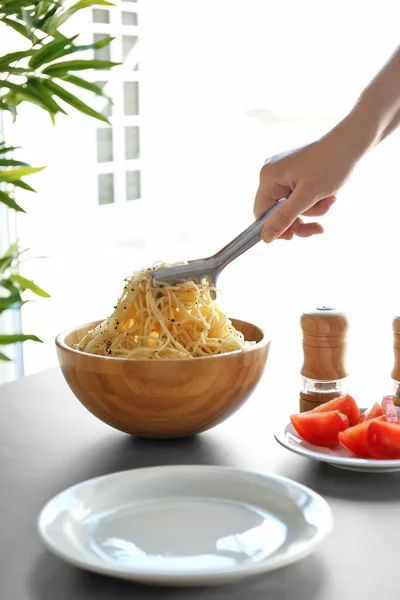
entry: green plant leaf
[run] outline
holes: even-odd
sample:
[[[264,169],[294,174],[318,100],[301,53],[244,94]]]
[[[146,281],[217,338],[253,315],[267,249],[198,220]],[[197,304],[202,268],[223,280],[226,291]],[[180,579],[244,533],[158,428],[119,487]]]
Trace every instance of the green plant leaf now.
[[[36,190],[22,180],[17,180],[12,182],[12,185],[19,187],[28,191],[36,193]]]
[[[37,336],[28,334],[24,334],[20,333],[21,334],[4,334],[0,335],[0,345],[7,345],[30,340],[38,342],[43,343]]]
[[[60,112],[64,114],[67,114],[64,109],[62,109],[52,97],[48,90],[47,81],[29,78],[26,84],[24,89],[28,90],[32,93],[37,94],[38,98],[45,103],[48,108],[50,113],[54,113]]]
[[[49,88],[58,96],[63,100],[75,108],[79,111],[92,117],[100,120],[109,124],[110,124],[107,118],[90,107],[75,96],[67,91],[56,83],[52,81],[47,81],[46,83]]]
[[[7,361],[12,362],[10,358],[6,355],[5,354],[0,352],[0,360],[5,361]]]
[[[2,154],[13,151],[19,149],[21,148],[19,147],[14,147],[10,146],[8,147],[3,144],[5,143],[1,144],[0,145],[0,154]]]
[[[78,2],[63,12],[56,14],[47,19],[41,24],[40,29],[44,31],[50,35],[54,36],[59,29],[61,25],[67,21],[73,14],[82,9],[97,5],[100,6],[113,6],[115,5],[110,3],[103,0],[96,0],[98,1],[90,0],[82,2]]]
[[[9,0],[11,1],[4,0],[2,4],[1,11],[2,13],[10,15],[17,13],[19,15],[20,12],[22,8],[27,6],[32,5],[32,2],[28,2],[27,0]]]
[[[21,8],[21,15],[22,19],[27,25],[29,29],[33,29],[34,25],[30,14],[25,8]]]
[[[35,16],[37,20],[39,17],[48,18],[53,16],[62,5],[60,2],[46,1],[40,1],[36,9]]]
[[[79,48],[84,49],[101,49],[105,47],[111,43],[115,38],[116,37],[107,36],[103,38],[92,44],[86,46],[82,46]]]
[[[33,1],[29,2],[28,0],[22,0],[22,1],[17,3],[21,6],[28,6],[32,5]],[[15,0],[3,0],[3,4],[5,5],[16,4]]]
[[[10,245],[10,246],[2,257],[0,257],[0,274],[4,273],[7,268],[11,265],[13,261],[23,254],[29,250],[26,249],[19,251],[18,243],[16,242]],[[18,289],[7,279],[0,280],[0,285],[5,288],[13,294],[19,294]]]
[[[67,45],[72,44],[75,39],[80,35],[78,34],[70,38],[66,38],[59,40],[53,40],[45,45],[33,55],[29,61],[29,65],[32,69],[36,69],[44,64],[56,59],[64,55],[63,51]]]
[[[6,71],[7,73],[20,76],[26,76],[27,74],[27,69],[23,68],[8,66],[7,65]]]
[[[110,44],[115,38],[107,36],[91,44],[76,46],[73,45],[69,48],[65,48],[61,56],[66,56],[69,54],[76,52],[80,52],[88,50],[100,49]]]
[[[56,40],[66,39],[66,35],[65,37],[60,31],[55,31],[52,37]]]
[[[50,296],[48,293],[38,286],[31,280],[25,278],[20,275],[16,274],[15,275],[11,275],[9,279],[14,283],[19,285],[22,291],[28,289],[37,295],[45,298],[49,298]]]
[[[19,251],[19,245],[18,241],[14,241],[16,242],[12,242],[8,248],[3,256],[7,256],[11,254],[14,254]]]
[[[7,167],[8,166],[29,166],[28,164],[24,162],[11,159],[0,159],[0,167],[3,166]]]
[[[0,171],[0,182],[13,182],[20,179],[22,177],[42,171],[46,167],[23,167],[4,171]]]
[[[78,37],[78,35],[71,38],[63,38],[57,41],[55,40],[47,44],[34,55],[29,63],[29,67],[36,69],[44,64],[49,63],[59,58],[63,58],[73,53],[80,52],[87,50],[100,49],[110,44],[115,38],[113,37],[106,37],[92,44],[75,46],[72,42]]]
[[[6,6],[17,5],[19,8],[24,7],[31,6],[34,2],[34,1],[29,2],[29,0],[3,0],[2,4]]]
[[[0,57],[0,69],[3,70],[7,71],[7,66],[17,61],[32,55],[33,50],[29,49],[31,50],[13,52]]]
[[[9,256],[4,256],[1,258],[0,259],[0,273],[4,273],[4,272],[12,263],[12,262],[15,258],[14,254]]]
[[[10,111],[13,117],[13,121],[15,121],[16,113],[16,106],[10,102],[8,98],[5,100],[0,99],[0,111]]]
[[[46,103],[46,98],[42,98],[33,88],[31,85],[28,89],[26,84],[22,86],[6,81],[0,81],[0,87],[6,87],[12,91],[11,100],[16,106],[23,101],[27,101],[36,104],[41,108],[47,111],[54,112],[54,105],[52,101],[49,106]],[[7,100],[9,93],[4,98]]]
[[[39,0],[39,1],[36,7],[35,13],[35,17],[37,18],[42,16],[46,14],[48,14],[49,9],[53,6],[57,9],[58,8],[57,3],[55,3],[51,0]]]
[[[8,290],[13,298],[20,299],[21,299],[20,292],[19,294],[19,290],[10,280],[10,279],[5,278],[0,280],[0,286]]]
[[[64,14],[60,15],[58,22],[58,27],[70,18],[72,15],[80,10],[93,6],[113,6],[115,5],[105,0],[80,0],[66,10]]]
[[[69,75],[62,77],[62,80],[90,91],[99,96],[103,97],[108,98],[101,87],[91,82],[85,80],[76,76],[67,74]]]
[[[108,69],[122,63],[117,63],[109,61],[95,60],[77,60],[73,61],[65,61],[53,64],[47,67],[43,70],[43,74],[51,76],[56,77],[62,76],[68,73],[68,71],[72,71],[94,69]]]
[[[8,310],[15,310],[21,308],[25,303],[26,305],[26,301],[20,300],[11,301],[9,297],[6,298],[2,297],[0,299],[0,314],[5,311]]]
[[[10,256],[4,256],[1,258],[0,259],[0,274],[5,272],[6,268],[7,269],[10,265],[11,267],[12,261],[17,257],[13,255],[8,255]]]
[[[36,27],[41,31],[51,36],[55,39],[60,39],[64,36],[58,31],[58,24],[59,14],[56,14],[61,5],[56,3],[54,7],[44,16],[35,23]]]
[[[27,30],[26,25],[23,24],[18,21],[16,21],[7,17],[2,17],[1,21],[21,35],[35,42],[36,38]]]
[[[67,11],[71,13],[79,10],[93,6],[106,6],[111,7],[116,5],[106,0],[80,0],[74,4],[74,5]]]
[[[14,199],[5,192],[4,192],[0,190],[0,202],[4,204],[10,208],[13,209],[18,212],[26,212],[22,207],[18,205]],[[1,172],[0,172],[0,178],[1,176]]]

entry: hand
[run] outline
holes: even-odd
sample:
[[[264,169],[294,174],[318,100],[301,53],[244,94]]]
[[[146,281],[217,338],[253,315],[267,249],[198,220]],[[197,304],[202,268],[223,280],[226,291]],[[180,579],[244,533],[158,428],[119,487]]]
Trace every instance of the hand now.
[[[256,218],[285,196],[292,190],[292,194],[283,204],[281,208],[277,209],[265,223],[261,236],[264,241],[270,242],[277,238],[289,240],[295,235],[305,237],[323,233],[323,227],[317,222],[304,222],[299,216],[320,217],[327,213],[336,199],[336,193],[348,179],[359,157],[353,155],[349,150],[348,137],[341,131],[332,130],[329,134],[320,140],[297,150],[269,158],[261,169],[259,186],[254,203],[254,213]]]

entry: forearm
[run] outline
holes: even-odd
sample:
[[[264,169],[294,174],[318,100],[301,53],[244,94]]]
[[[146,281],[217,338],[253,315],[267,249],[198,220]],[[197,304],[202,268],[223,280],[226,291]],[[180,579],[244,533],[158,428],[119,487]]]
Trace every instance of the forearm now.
[[[353,155],[355,161],[393,132],[400,124],[400,48],[399,46],[390,59],[362,93],[355,106],[346,118],[332,131],[333,136],[337,134],[345,137],[349,144],[349,152]]]
[[[381,136],[380,141],[384,140],[386,138],[397,129],[400,125],[400,110],[399,110],[394,117]]]

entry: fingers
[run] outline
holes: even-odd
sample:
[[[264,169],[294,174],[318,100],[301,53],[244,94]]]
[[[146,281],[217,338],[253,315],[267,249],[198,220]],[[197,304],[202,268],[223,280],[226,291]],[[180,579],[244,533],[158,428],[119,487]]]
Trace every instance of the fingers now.
[[[280,239],[291,240],[294,235],[305,238],[321,234],[324,232],[323,226],[317,222],[304,223],[304,222],[301,218],[297,218],[287,231],[285,231],[280,237]],[[329,210],[336,200],[336,196],[334,194],[319,201],[311,208],[303,213],[304,216],[308,216],[317,217],[325,215]]]
[[[317,202],[317,198],[313,197],[307,190],[297,186],[288,200],[285,201],[267,220],[262,230],[261,237],[265,242],[269,243],[281,236],[292,226],[298,217],[313,206]]]
[[[280,237],[279,239],[281,239],[289,241],[293,239],[294,235],[292,228],[291,226],[290,228],[283,233]]]
[[[319,201],[313,206],[309,209],[304,212],[303,215],[309,217],[319,217],[325,215],[329,210],[336,200],[336,195],[332,193],[332,195]]]
[[[299,223],[295,223],[292,227],[293,234],[299,237],[305,238],[321,234],[325,231],[324,230],[321,224],[317,222],[305,223],[300,219],[298,219]]]
[[[305,238],[320,234],[324,232],[322,225],[316,222],[304,223],[302,219],[297,218],[294,222],[279,238],[285,240],[292,240],[294,236]]]
[[[291,191],[289,187],[275,183],[272,183],[268,186],[264,184],[260,186],[257,192],[254,204],[254,215],[256,219],[267,210],[273,206],[277,200],[279,200],[283,198]]]

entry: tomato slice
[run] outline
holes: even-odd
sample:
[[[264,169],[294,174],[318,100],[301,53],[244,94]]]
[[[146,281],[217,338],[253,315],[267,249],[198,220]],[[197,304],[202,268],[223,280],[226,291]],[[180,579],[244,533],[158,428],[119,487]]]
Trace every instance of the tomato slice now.
[[[314,445],[323,446],[333,446],[338,442],[338,433],[349,427],[349,420],[347,416],[337,410],[326,412],[316,412],[315,409],[308,412],[292,415],[290,417],[293,426],[300,437]]]
[[[338,436],[339,442],[347,449],[355,454],[358,458],[372,458],[369,449],[367,435],[370,424],[375,420],[387,421],[385,414],[372,419],[368,419],[339,433]]]
[[[367,442],[369,451],[372,457],[378,459],[400,459],[400,427],[396,424],[389,422],[385,422],[377,419],[370,422],[367,432]]]
[[[358,423],[362,423],[362,422],[376,418],[385,414],[381,406],[376,402],[370,407],[370,408],[361,415],[358,421]]]
[[[391,395],[388,395],[383,397],[381,404],[383,411],[386,416],[388,421],[394,424],[397,420],[397,413],[396,408],[393,402],[393,399]]]
[[[356,402],[353,397],[348,394],[346,394],[325,403],[313,409],[308,412],[315,413],[320,412],[335,411],[339,411],[343,414],[347,416],[349,421],[350,425],[356,425],[360,416],[360,412]]]

